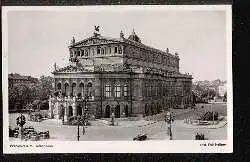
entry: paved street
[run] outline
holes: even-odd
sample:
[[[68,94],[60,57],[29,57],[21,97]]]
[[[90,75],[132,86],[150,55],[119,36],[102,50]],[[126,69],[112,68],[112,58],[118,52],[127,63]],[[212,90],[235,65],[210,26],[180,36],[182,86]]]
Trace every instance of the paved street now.
[[[93,141],[100,140],[104,141],[123,140],[131,140],[139,133],[147,133],[150,140],[168,140],[167,131],[167,126],[166,122],[162,121],[157,122],[151,121],[146,121],[142,120],[140,121],[123,121],[117,126],[109,126],[104,124],[100,121],[94,121],[94,126],[89,126],[85,129],[86,131],[85,135],[82,135],[82,126],[80,129],[80,140],[85,141]],[[176,119],[172,125],[173,139],[178,140],[193,140],[196,133],[204,133],[206,138],[210,140],[217,140],[226,139],[227,135],[227,125],[221,128],[213,129],[205,128],[189,127],[183,124],[183,119],[188,117],[193,116],[204,111],[217,111],[221,114],[226,115],[226,105],[213,105],[209,104],[204,106],[203,110],[199,107],[202,105],[197,105],[198,109],[196,110],[173,110],[174,114],[176,114]],[[41,123],[27,121],[26,126],[33,126],[36,131],[50,131],[51,138],[50,140],[68,141],[77,140],[77,126],[72,126],[62,125],[60,121],[54,119],[51,119],[40,122]],[[10,125],[12,128],[16,127],[15,119],[19,114],[10,114]],[[16,139],[11,138],[12,141]]]

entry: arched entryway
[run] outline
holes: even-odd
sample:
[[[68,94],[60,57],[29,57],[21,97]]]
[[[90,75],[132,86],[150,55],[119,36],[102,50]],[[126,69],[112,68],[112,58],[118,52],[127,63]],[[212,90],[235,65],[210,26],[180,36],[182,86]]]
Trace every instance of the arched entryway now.
[[[150,115],[154,115],[155,111],[155,107],[154,103],[151,103],[150,110]]]
[[[125,116],[128,117],[128,105],[125,105],[124,109],[125,113]]]
[[[60,110],[59,115],[59,119],[63,118],[64,116],[64,106],[62,105],[61,104],[60,108],[59,112]]]
[[[148,116],[149,115],[149,111],[147,103],[145,106],[145,115]]]
[[[82,108],[79,104],[77,107],[77,115],[80,115],[81,117],[82,113]]]
[[[73,116],[73,110],[72,106],[69,106],[69,117]]]
[[[120,118],[120,105],[117,105],[115,109],[115,116],[116,118]]]
[[[160,113],[160,105],[161,104],[157,103],[157,105],[156,109],[157,107],[156,111],[157,109],[156,114],[158,114]]]
[[[110,106],[108,104],[105,109],[105,118],[110,118]]]

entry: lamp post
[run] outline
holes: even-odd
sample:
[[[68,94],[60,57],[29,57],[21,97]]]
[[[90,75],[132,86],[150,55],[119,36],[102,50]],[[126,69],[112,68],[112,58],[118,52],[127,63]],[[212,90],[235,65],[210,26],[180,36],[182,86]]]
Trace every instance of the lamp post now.
[[[174,120],[173,119],[173,115],[168,111],[166,115],[166,119],[165,120],[168,124],[168,133],[170,137],[170,140],[172,140],[172,135],[171,124]]]
[[[80,136],[80,123],[83,127],[83,133],[82,131],[83,135],[85,134],[85,130],[83,122],[84,124],[85,120],[84,122],[85,119],[84,118],[80,118],[82,117],[78,115],[77,118],[78,121],[77,126],[77,139],[79,142]]]
[[[16,118],[16,123],[19,127],[20,125],[20,137],[22,141],[23,139],[23,126],[26,122],[26,119],[24,115],[22,114],[20,114],[20,116]]]

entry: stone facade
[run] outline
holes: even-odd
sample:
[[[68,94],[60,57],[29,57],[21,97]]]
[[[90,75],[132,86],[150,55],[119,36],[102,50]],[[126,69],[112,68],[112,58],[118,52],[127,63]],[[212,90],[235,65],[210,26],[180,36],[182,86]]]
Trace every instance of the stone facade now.
[[[116,117],[133,116],[141,114],[146,115],[150,115],[155,114],[172,107],[188,107],[192,105],[192,94],[191,90],[192,84],[192,76],[187,74],[181,74],[179,71],[179,57],[177,53],[171,55],[167,48],[166,52],[144,45],[134,31],[127,39],[121,31],[120,38],[117,39],[104,37],[96,33],[91,37],[81,41],[77,42],[73,39],[69,47],[69,66],[62,68],[55,67],[54,73],[54,90],[60,92],[59,97],[50,97],[50,113],[51,118],[64,118],[66,121],[70,116],[81,115],[87,109],[88,113],[94,114],[97,117],[102,117],[109,118],[113,110]]]

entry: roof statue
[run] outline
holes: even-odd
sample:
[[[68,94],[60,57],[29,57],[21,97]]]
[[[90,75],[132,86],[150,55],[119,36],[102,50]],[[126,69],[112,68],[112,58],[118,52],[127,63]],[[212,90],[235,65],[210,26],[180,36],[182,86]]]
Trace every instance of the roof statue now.
[[[136,34],[133,28],[132,34],[128,37],[129,40],[133,40],[133,41],[141,43],[141,40],[140,39]]]
[[[56,71],[57,70],[56,61],[54,64],[54,70]]]
[[[75,40],[74,35],[71,42],[71,44],[75,44]]]
[[[169,53],[169,48],[168,49],[167,47],[166,52]]]
[[[120,33],[120,38],[124,38],[124,33],[123,35],[122,29]]]
[[[100,26],[94,26],[94,31],[95,29],[94,34],[95,37],[100,36],[99,29]]]

